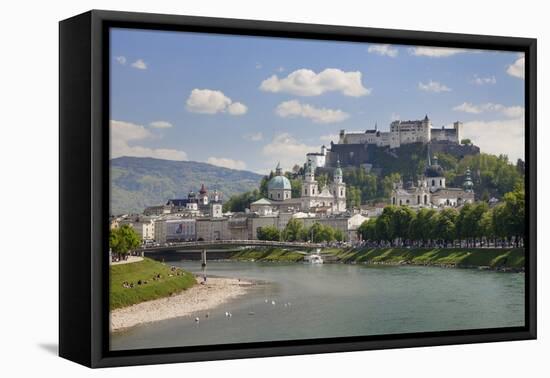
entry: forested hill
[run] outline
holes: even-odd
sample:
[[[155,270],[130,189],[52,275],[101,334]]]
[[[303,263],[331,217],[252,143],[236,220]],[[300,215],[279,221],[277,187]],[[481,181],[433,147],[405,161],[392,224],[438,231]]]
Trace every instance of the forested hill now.
[[[120,214],[134,212],[141,212],[145,207],[165,203],[167,199],[186,197],[189,191],[198,191],[203,183],[209,191],[216,189],[223,193],[225,200],[232,195],[258,188],[262,176],[253,172],[229,169],[205,163],[189,161],[174,161],[149,158],[127,157],[121,157],[110,160],[111,176],[111,214]]]

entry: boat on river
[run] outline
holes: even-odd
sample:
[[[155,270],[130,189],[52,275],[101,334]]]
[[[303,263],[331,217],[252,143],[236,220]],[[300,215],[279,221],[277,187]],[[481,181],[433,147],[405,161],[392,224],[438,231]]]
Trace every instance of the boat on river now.
[[[316,252],[308,254],[304,256],[304,260],[306,263],[313,264],[323,264],[324,262],[319,250],[316,251]]]

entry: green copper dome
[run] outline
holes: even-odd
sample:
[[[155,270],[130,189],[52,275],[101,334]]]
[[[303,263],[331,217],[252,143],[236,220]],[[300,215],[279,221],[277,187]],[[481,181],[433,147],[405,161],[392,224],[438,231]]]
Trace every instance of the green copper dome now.
[[[291,184],[288,178],[284,176],[280,175],[282,176],[274,176],[268,183],[268,190],[280,189],[291,190]]]

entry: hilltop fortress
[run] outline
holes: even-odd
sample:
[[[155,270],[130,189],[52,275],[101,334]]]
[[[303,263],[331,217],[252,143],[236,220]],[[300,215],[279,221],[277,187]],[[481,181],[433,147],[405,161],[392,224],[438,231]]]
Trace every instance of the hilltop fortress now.
[[[338,143],[331,142],[330,148],[322,146],[320,152],[307,153],[307,162],[315,167],[321,168],[326,167],[335,167],[338,161],[344,166],[358,166],[364,164],[373,164],[370,151],[373,147],[377,147],[392,150],[402,146],[417,143],[426,144],[430,143],[432,152],[444,152],[459,158],[469,155],[479,154],[479,147],[461,144],[463,123],[456,121],[451,128],[434,128],[430,119],[426,115],[423,120],[393,121],[390,125],[390,131],[380,131],[377,127],[361,132],[348,133],[344,130],[340,130]]]

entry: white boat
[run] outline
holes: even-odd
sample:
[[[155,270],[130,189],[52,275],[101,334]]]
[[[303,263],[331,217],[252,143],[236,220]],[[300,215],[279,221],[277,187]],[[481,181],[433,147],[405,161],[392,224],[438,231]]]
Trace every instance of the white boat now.
[[[307,263],[312,264],[323,264],[324,261],[323,260],[321,256],[319,251],[317,251],[317,252],[309,254],[308,254],[304,257],[304,261]]]

